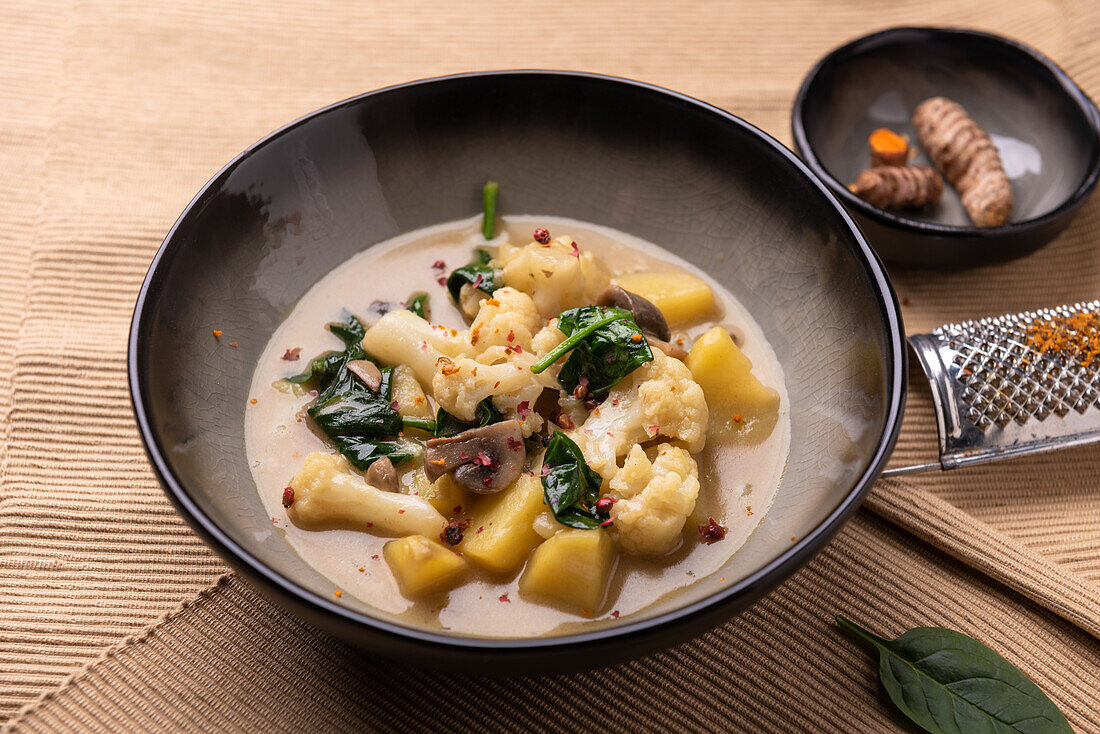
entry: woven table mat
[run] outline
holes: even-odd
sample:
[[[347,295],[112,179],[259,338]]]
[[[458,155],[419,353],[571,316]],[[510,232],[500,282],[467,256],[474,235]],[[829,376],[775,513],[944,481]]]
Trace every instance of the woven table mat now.
[[[817,58],[846,39],[889,25],[956,25],[989,29],[1025,40],[1058,61],[1094,98],[1100,91],[1100,10],[1085,3],[902,1],[877,9],[865,2],[503,2],[395,3],[187,2],[172,4],[69,2],[0,4],[0,474],[0,720],[15,730],[81,729],[322,730],[437,728],[484,729],[709,729],[754,731],[883,731],[899,727],[879,695],[872,658],[834,630],[831,616],[841,612],[890,636],[914,625],[949,625],[987,642],[1028,673],[1060,705],[1078,731],[1100,731],[1100,450],[1088,447],[992,466],[878,482],[864,507],[819,557],[750,611],[687,645],[628,665],[575,676],[489,681],[410,671],[345,646],[283,614],[234,577],[176,516],[148,469],[130,414],[123,363],[133,299],[155,250],[182,207],[215,170],[268,130],[322,105],[384,84],[462,70],[521,67],[573,68],[629,76],[676,89],[729,109],[789,143],[789,107],[800,79]],[[892,272],[910,334],[950,321],[1097,297],[1100,292],[1100,200],[1093,198],[1058,241],[1022,261],[960,273]],[[926,458],[936,445],[930,399],[916,376],[895,463]]]

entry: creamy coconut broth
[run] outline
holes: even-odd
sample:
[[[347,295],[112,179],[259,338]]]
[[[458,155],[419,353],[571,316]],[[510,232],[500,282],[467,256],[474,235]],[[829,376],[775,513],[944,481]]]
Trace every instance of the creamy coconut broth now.
[[[354,597],[411,625],[489,637],[529,637],[573,631],[590,620],[625,617],[666,599],[716,571],[743,545],[770,507],[787,458],[790,434],[787,397],[781,368],[762,331],[735,298],[703,273],[658,247],[620,232],[559,217],[514,215],[502,219],[495,238],[487,242],[481,234],[481,216],[413,232],[373,247],[343,263],[311,288],[275,332],[260,358],[251,385],[245,422],[246,444],[251,470],[267,513],[298,554],[334,584],[340,598]],[[471,561],[457,579],[426,593],[404,595],[383,548],[399,536],[365,529],[299,527],[285,505],[286,489],[312,452],[336,453],[333,445],[305,411],[316,396],[315,385],[290,386],[284,379],[309,368],[311,359],[329,350],[343,350],[344,343],[323,327],[350,310],[368,329],[382,317],[375,302],[390,302],[398,310],[414,291],[429,293],[431,323],[461,331],[471,327],[440,281],[455,268],[470,261],[473,248],[486,247],[494,254],[503,241],[520,248],[530,244],[536,227],[573,240],[581,252],[597,256],[611,277],[638,272],[687,272],[705,281],[713,291],[715,306],[705,318],[672,326],[670,343],[688,349],[716,324],[734,335],[741,352],[751,361],[752,375],[778,395],[773,428],[746,437],[741,413],[733,423],[710,426],[705,448],[691,455],[698,465],[699,495],[671,552],[640,556],[617,548],[603,600],[589,606],[526,593],[520,587],[525,565],[496,574]],[[422,458],[396,464],[402,493],[413,493],[424,486]],[[469,494],[461,512],[442,511],[446,522],[468,516],[495,496]],[[706,543],[700,530],[712,518],[727,530],[721,541]],[[479,532],[476,516],[462,543],[444,548],[461,556],[465,543]],[[684,444],[655,436],[642,444],[652,461],[658,443]],[[612,535],[610,529],[572,531]],[[365,476],[344,462],[343,470]],[[609,481],[604,481],[601,495],[609,495]]]

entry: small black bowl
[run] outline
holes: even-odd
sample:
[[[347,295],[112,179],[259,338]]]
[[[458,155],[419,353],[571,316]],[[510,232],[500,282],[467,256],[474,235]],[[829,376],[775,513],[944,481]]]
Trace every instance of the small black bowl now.
[[[536,673],[603,665],[679,642],[727,620],[809,560],[854,509],[882,467],[896,439],[905,393],[904,329],[892,290],[876,257],[840,203],[790,150],[737,117],[682,95],[640,83],[588,74],[551,72],[493,72],[426,80],[372,92],[320,110],[276,131],[241,154],[202,189],[169,232],[139,294],[129,342],[129,380],[137,423],[152,464],[170,499],[204,539],[267,596],[326,631],[407,663],[478,673]],[[791,451],[775,503],[746,545],[727,564],[678,595],[639,613],[540,638],[484,638],[419,628],[345,594],[337,600],[332,583],[293,551],[264,510],[249,469],[244,442],[244,419],[253,368],[272,333],[302,295],[321,277],[353,255],[404,232],[469,216],[479,210],[481,185],[489,176],[500,183],[501,214],[544,213],[591,221],[643,237],[685,258],[733,291],[765,331],[783,367],[791,408]],[[340,295],[353,310],[365,309],[374,297],[368,290]]]
[[[812,68],[796,96],[792,113],[793,138],[799,154],[852,211],[878,254],[891,263],[943,269],[969,267],[1023,256],[1047,243],[1064,229],[1097,182],[1100,171],[1100,116],[1094,103],[1054,62],[1024,44],[992,34],[964,29],[894,28],[859,38],[829,53]],[[920,101],[940,95],[958,102],[993,137],[1005,163],[1017,202],[1007,225],[980,229],[970,222],[956,192],[948,184],[940,203],[928,211],[891,212],[868,204],[845,188],[870,163],[866,137],[875,129],[883,126],[907,135],[920,148],[909,117]],[[922,151],[913,163],[932,165]]]

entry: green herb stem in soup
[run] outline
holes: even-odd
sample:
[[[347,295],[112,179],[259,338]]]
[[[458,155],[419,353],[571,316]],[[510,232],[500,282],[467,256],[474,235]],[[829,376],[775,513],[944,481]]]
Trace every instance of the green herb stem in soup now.
[[[524,216],[464,221],[422,230],[369,249],[333,271],[307,294],[273,336],[256,369],[246,424],[248,450],[257,486],[274,523],[303,558],[335,584],[343,601],[354,598],[411,624],[484,636],[532,636],[562,632],[641,611],[718,570],[743,545],[770,505],[786,459],[790,433],[782,372],[761,331],[731,295],[667,253],[627,235],[569,220]]]

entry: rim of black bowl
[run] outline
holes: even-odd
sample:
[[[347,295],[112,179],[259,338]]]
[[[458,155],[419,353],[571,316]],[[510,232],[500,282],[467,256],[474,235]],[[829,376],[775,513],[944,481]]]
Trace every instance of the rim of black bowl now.
[[[222,557],[237,560],[258,576],[318,610],[393,636],[441,648],[509,652],[533,652],[548,648],[564,649],[607,640],[647,636],[680,621],[739,598],[768,590],[816,554],[860,502],[885,465],[898,436],[906,392],[906,351],[900,309],[882,264],[850,216],[826,185],[790,150],[759,129],[732,114],[695,98],[644,82],[595,73],[546,70],[499,70],[455,74],[402,83],[358,95],[309,113],[263,137],[229,162],[203,186],[176,220],[153,259],[137,299],[128,342],[128,377],[131,400],[142,441],[157,477],[178,510]],[[815,528],[774,559],[746,577],[699,601],[643,620],[623,622],[592,631],[551,637],[513,638],[484,638],[436,632],[376,618],[336,603],[275,572],[229,536],[193,500],[173,472],[147,414],[140,342],[152,319],[147,303],[158,289],[162,277],[159,266],[170,258],[175,247],[174,235],[185,219],[201,204],[212,189],[231,173],[238,163],[275,138],[328,111],[357,103],[364,98],[392,93],[407,87],[498,75],[572,79],[628,86],[672,99],[757,136],[820,191],[842,225],[848,227],[873,289],[877,291],[880,310],[888,331],[889,349],[885,357],[886,402],[884,426],[872,458],[839,505]]]
[[[1060,66],[1037,50],[1019,41],[988,32],[958,27],[926,27],[905,26],[890,28],[857,38],[833,50],[815,64],[804,79],[797,93],[792,109],[792,134],[797,150],[809,166],[848,207],[871,219],[891,227],[946,238],[967,238],[994,239],[1006,234],[1026,231],[1049,223],[1081,204],[1095,186],[1100,176],[1100,113],[1096,105]],[[844,184],[834,177],[819,160],[806,134],[804,116],[811,89],[825,66],[839,63],[864,52],[902,40],[921,41],[933,36],[971,37],[998,43],[1027,56],[1042,66],[1067,96],[1075,102],[1087,121],[1095,140],[1090,164],[1086,175],[1075,191],[1057,207],[1036,217],[995,227],[978,227],[974,225],[948,225],[911,218],[874,206],[851,193]]]

